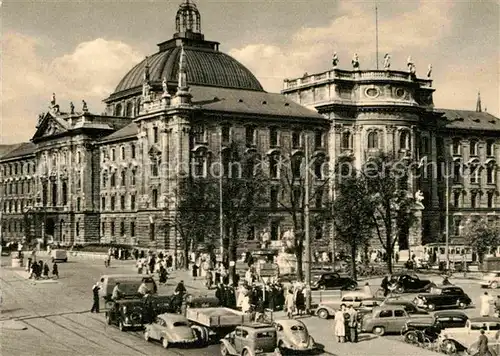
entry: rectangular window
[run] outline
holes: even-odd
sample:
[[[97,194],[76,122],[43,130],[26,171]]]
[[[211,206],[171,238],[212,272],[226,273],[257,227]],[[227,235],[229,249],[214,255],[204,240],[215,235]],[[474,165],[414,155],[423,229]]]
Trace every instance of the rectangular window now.
[[[106,208],[106,199],[107,198],[103,197],[101,199],[101,210],[105,210]]]
[[[271,128],[270,129],[269,134],[270,146],[272,147],[276,147],[279,145],[278,138],[278,132],[277,128],[273,127]]]
[[[256,131],[254,127],[248,126],[245,128],[245,132],[246,144],[249,145],[255,145],[256,143]]]
[[[318,129],[315,133],[315,148],[320,148],[324,147],[323,138],[323,132],[319,130]]]
[[[105,233],[105,222],[102,222],[101,225],[101,234],[104,235]]]
[[[490,157],[494,156],[494,142],[490,140],[488,142],[487,140],[486,146],[487,156],[491,156]]]
[[[125,196],[120,196],[120,206],[121,210],[125,210],[126,208],[125,200]]]
[[[110,203],[110,210],[113,211],[115,210],[115,196],[111,196]]]
[[[110,226],[110,232],[111,236],[114,236],[115,234],[115,225],[114,221],[111,221]]]
[[[276,209],[278,206],[279,188],[277,187],[271,187],[270,194],[270,207]]]
[[[224,127],[223,125],[221,129],[222,133],[222,142],[225,143],[229,142],[230,140],[230,126],[225,125]]]
[[[153,141],[154,143],[158,143],[159,139],[159,136],[158,127],[153,127]]]
[[[471,208],[476,208],[477,202],[477,193],[471,193]]]
[[[495,182],[495,169],[492,167],[490,166],[486,168],[487,174],[487,183],[490,184],[494,184]]]
[[[132,194],[130,197],[130,208],[131,210],[135,210],[136,208],[136,203],[135,194]]]
[[[76,222],[75,231],[76,236],[80,236],[80,226],[79,222]]]
[[[493,203],[494,193],[492,192],[488,192],[487,197],[487,207],[489,208],[493,208]]]
[[[301,132],[297,130],[292,132],[292,147],[295,148],[300,148],[301,146]]]
[[[133,185],[133,187],[136,183],[136,172],[137,171],[133,170],[131,172],[131,185]]]
[[[153,208],[157,208],[158,206],[158,191],[155,189],[153,189],[151,193],[152,199],[151,198]]]
[[[275,241],[278,240],[279,240],[280,226],[278,221],[272,221],[271,224],[270,228],[271,240]]]
[[[131,158],[135,159],[136,157],[136,149],[135,145],[132,144],[131,147]]]
[[[130,233],[131,237],[135,237],[135,222],[133,221],[131,222],[130,223]]]
[[[208,139],[207,138],[207,133],[204,125],[195,125],[192,129],[192,136],[193,134],[194,143],[198,144],[202,144],[207,143]]]
[[[125,223],[126,222],[122,221],[120,223],[120,236],[125,236]]]
[[[153,221],[151,224],[150,222],[149,230],[150,240],[153,241],[155,240],[155,225]]]
[[[77,198],[76,210],[79,211],[81,210],[81,198]]]
[[[454,207],[458,208],[459,206],[460,208],[460,192],[456,191],[453,194],[454,203]]]

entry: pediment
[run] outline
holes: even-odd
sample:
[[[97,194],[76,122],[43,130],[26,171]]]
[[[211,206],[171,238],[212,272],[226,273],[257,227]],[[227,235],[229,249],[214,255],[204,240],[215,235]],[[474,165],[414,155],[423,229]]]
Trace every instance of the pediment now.
[[[37,138],[48,137],[60,134],[67,131],[66,127],[65,127],[54,117],[50,113],[46,113],[45,115],[39,117],[39,120],[37,126],[37,130],[32,138]]]

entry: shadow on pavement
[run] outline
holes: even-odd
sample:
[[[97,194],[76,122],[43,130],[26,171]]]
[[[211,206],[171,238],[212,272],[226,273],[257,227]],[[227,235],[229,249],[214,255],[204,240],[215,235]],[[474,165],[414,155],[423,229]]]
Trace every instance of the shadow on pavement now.
[[[369,341],[374,339],[378,337],[377,336],[369,334],[362,334],[358,336],[358,342]]]

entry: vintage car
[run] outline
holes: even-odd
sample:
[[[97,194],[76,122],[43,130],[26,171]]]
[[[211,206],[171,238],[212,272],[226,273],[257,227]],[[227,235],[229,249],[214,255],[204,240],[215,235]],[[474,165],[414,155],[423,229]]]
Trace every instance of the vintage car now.
[[[56,262],[67,262],[68,260],[68,254],[67,250],[61,249],[53,249],[55,250],[51,250],[51,260],[53,263]]]
[[[482,288],[488,288],[497,289],[500,284],[500,271],[492,271],[483,275],[482,280],[478,283],[480,284]]]
[[[353,290],[357,288],[358,285],[356,281],[349,277],[342,277],[336,272],[327,272],[314,276],[311,284],[311,289],[316,290],[321,289],[325,290],[326,289]]]
[[[145,341],[156,340],[160,341],[162,345],[165,349],[174,344],[193,344],[199,341],[195,332],[191,327],[190,323],[184,316],[177,314],[164,313],[157,316],[153,323],[147,325],[144,334]]]
[[[145,309],[143,300],[139,299],[130,299],[126,300],[119,300],[113,303],[111,307],[105,312],[106,321],[108,325],[116,325],[122,331],[126,331],[127,329],[138,328],[142,328],[145,322],[144,321]]]
[[[469,317],[464,313],[460,311],[438,311],[433,314],[433,321],[429,322],[420,318],[410,318],[401,331],[405,341],[408,343],[415,343],[422,342],[426,339],[433,343],[438,337],[442,329],[457,327],[464,327]]]
[[[277,343],[278,347],[283,354],[287,354],[293,352],[304,352],[316,350],[318,347],[313,338],[309,333],[303,322],[293,319],[276,320],[274,323],[277,333]]]
[[[500,331],[500,319],[495,317],[480,317],[476,318],[472,318],[467,321],[464,327],[456,327],[443,329],[440,334],[440,336],[443,340],[443,346],[450,355],[459,351],[464,351],[473,349],[479,337],[481,328],[485,330],[485,334],[489,340],[488,345],[493,348],[499,342],[496,338],[496,334]]]
[[[429,310],[452,308],[459,308],[464,309],[468,307],[472,302],[469,296],[464,292],[462,288],[452,285],[448,285],[444,286],[434,287],[430,288],[430,293],[424,293],[416,296],[414,302],[418,307]]]
[[[399,293],[425,292],[427,292],[435,284],[428,280],[424,280],[415,275],[405,274],[396,274],[391,277],[389,281],[389,288],[394,290],[394,292]]]
[[[374,308],[371,314],[365,315],[361,321],[359,328],[363,332],[370,332],[380,336],[389,333],[400,333],[406,322],[412,318],[424,320],[429,323],[433,323],[433,317],[429,314],[413,314],[412,316],[400,305],[385,305],[385,306]]]
[[[339,299],[323,301],[318,306],[315,313],[317,316],[323,319],[326,319],[334,315],[335,313],[340,307],[343,303],[347,306],[352,305],[355,309],[359,309],[364,307],[369,308],[380,304],[380,302],[376,300],[371,296],[364,293],[360,291],[354,291],[343,294]]]
[[[256,355],[267,356],[281,356],[281,352],[277,346],[277,333],[275,328],[268,324],[262,324],[255,323],[251,324],[237,326],[235,330],[224,337],[221,341],[221,356],[235,355],[252,356]]]

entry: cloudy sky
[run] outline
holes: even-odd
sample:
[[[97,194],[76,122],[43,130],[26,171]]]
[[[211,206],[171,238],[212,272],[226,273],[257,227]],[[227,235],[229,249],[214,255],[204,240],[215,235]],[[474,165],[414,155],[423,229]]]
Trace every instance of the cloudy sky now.
[[[74,102],[78,111],[82,98],[88,102],[90,111],[100,113],[104,108],[101,100],[111,93],[128,70],[147,55],[157,52],[156,44],[171,38],[175,28],[175,16],[180,0],[4,0],[2,6],[2,62],[1,143],[13,143],[31,139],[39,113],[46,111],[53,91],[63,110],[68,110],[70,100]],[[358,52],[362,69],[375,68],[375,1],[299,0],[197,0],[197,4],[202,16],[202,31],[207,39],[221,42],[221,50],[232,55],[252,70],[267,91],[278,92],[282,87],[283,79],[330,69],[332,53],[336,51],[340,59],[339,67],[349,69],[352,54]],[[428,65],[432,62],[436,107],[474,110],[478,89],[481,93],[483,108],[500,117],[500,37],[500,6],[498,1],[477,0],[389,1],[378,0],[380,58],[388,51],[392,55],[392,69],[404,69],[409,55],[414,59],[419,76],[424,76]]]

